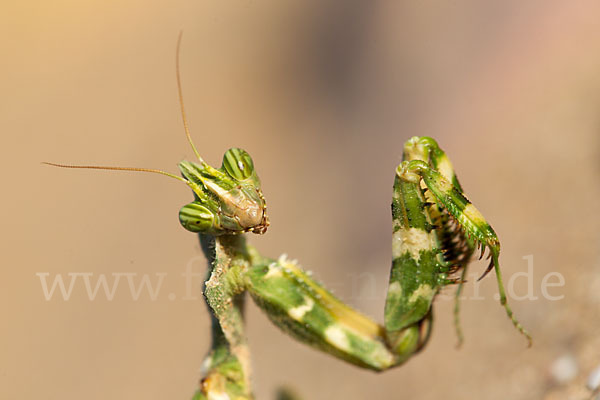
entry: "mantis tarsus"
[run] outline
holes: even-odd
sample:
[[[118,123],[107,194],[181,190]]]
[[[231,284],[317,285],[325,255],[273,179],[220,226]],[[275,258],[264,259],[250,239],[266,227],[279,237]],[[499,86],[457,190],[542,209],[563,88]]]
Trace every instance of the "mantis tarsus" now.
[[[494,231],[479,212],[465,197],[449,159],[434,140],[428,137],[413,137],[404,144],[402,163],[396,168],[392,204],[393,229],[392,244],[392,265],[384,315],[384,324],[380,325],[336,298],[297,264],[283,256],[273,259],[261,256],[256,249],[247,244],[243,232],[265,233],[269,225],[265,201],[251,156],[243,150],[235,148],[226,151],[221,168],[213,168],[204,161],[192,142],[183,104],[177,56],[177,84],[185,131],[198,162],[183,161],[179,165],[182,177],[155,169],[64,165],[47,163],[58,167],[126,170],[158,173],[183,181],[193,190],[194,200],[179,211],[179,220],[185,229],[199,234],[203,249],[209,261],[209,271],[203,292],[212,312],[213,328],[212,349],[203,364],[205,373],[194,399],[251,399],[249,353],[244,336],[243,315],[244,295],[247,291],[256,303],[276,325],[297,339],[333,356],[363,368],[381,371],[400,365],[423,348],[429,339],[432,323],[432,303],[442,287],[451,284],[458,284],[454,319],[460,344],[462,336],[458,322],[458,299],[469,263],[475,250],[481,247],[481,257],[488,248],[490,264],[482,276],[495,269],[501,302],[515,327],[531,342],[531,337],[516,319],[507,303],[499,266],[500,243]]]

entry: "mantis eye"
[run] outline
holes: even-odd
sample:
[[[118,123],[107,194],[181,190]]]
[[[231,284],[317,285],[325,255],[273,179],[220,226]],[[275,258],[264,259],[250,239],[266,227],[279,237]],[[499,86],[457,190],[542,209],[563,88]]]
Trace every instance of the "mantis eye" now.
[[[237,148],[231,148],[225,152],[223,159],[223,167],[231,177],[239,181],[247,179],[253,175],[254,171],[254,167],[253,162],[249,154],[245,150]]]
[[[187,230],[193,232],[201,232],[208,233],[213,226],[214,218],[214,214],[206,207],[196,202],[192,202],[182,207],[179,213],[179,219],[182,226]]]

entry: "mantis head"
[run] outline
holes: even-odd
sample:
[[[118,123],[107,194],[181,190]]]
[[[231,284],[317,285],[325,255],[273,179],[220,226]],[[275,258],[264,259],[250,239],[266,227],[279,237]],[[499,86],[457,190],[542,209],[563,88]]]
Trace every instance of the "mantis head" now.
[[[189,231],[217,235],[251,232],[262,234],[266,231],[269,224],[266,212],[266,203],[260,188],[260,181],[257,175],[250,155],[244,150],[237,148],[232,148],[225,152],[221,168],[215,169],[202,160],[199,164],[183,160],[179,165],[183,178],[193,191],[195,200],[182,208],[179,213],[179,220],[183,227]]]
[[[212,167],[200,157],[198,162],[181,161],[179,165],[182,177],[163,171],[154,169],[106,166],[72,165],[45,163],[56,167],[145,172],[149,172],[168,176],[186,183],[192,190],[194,194],[194,201],[182,207],[179,213],[179,219],[182,226],[189,231],[217,236],[222,235],[232,235],[249,232],[261,234],[266,232],[269,222],[266,211],[266,203],[260,187],[260,181],[255,171],[252,159],[246,151],[238,148],[232,148],[225,152],[221,168],[217,169]]]

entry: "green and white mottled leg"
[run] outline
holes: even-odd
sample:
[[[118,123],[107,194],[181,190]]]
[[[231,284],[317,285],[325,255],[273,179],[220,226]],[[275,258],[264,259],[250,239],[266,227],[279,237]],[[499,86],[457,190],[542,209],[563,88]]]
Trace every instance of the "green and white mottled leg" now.
[[[494,231],[474,205],[465,197],[454,174],[451,180],[435,168],[434,159],[438,161],[443,153],[431,138],[425,138],[426,145],[421,145],[426,153],[432,153],[435,157],[429,157],[429,162],[418,157],[403,161],[397,170],[398,178],[408,183],[423,185],[431,194],[430,198],[437,208],[445,210],[456,222],[460,231],[467,235],[470,241],[467,245],[470,249],[474,242],[480,247],[483,255],[485,248],[489,249],[491,260],[489,266],[482,276],[483,278],[493,267],[497,278],[500,300],[513,324],[528,340],[531,346],[531,337],[514,316],[512,310],[508,305],[498,260],[500,249],[500,243]],[[412,138],[412,142],[418,142],[421,138]],[[439,150],[436,157],[435,148]],[[452,250],[447,247],[441,250]],[[438,168],[442,169],[438,163]],[[443,230],[438,230],[443,234]],[[407,145],[411,145],[410,141]]]
[[[296,262],[283,256],[276,260],[262,260],[248,270],[246,274],[247,290],[260,308],[264,311],[274,324],[297,339],[318,349],[358,366],[375,370],[384,370],[399,363],[400,355],[390,352],[383,327],[339,300],[301,269]]]
[[[392,207],[393,228],[392,245],[392,265],[384,315],[384,325],[392,346],[408,332],[421,332],[422,325],[428,323],[432,302],[440,287],[447,284],[445,265],[441,256],[441,249],[437,239],[433,224],[427,211],[427,203],[418,182],[408,182],[397,176],[395,180]],[[424,345],[423,341],[414,344],[414,352]]]
[[[438,205],[435,196],[427,190],[425,183],[421,181],[421,187],[424,191],[424,195],[428,203],[427,211],[436,226],[435,232],[447,263],[451,266],[451,273],[462,269],[461,277],[457,280],[457,287],[454,300],[454,323],[458,341],[456,347],[460,347],[463,341],[463,335],[460,323],[460,297],[467,274],[469,262],[476,248],[476,242],[469,237],[465,233],[442,205]],[[450,160],[444,151],[440,148],[435,140],[429,137],[413,137],[405,143],[403,154],[403,161],[420,160],[427,162],[459,190],[463,191]]]

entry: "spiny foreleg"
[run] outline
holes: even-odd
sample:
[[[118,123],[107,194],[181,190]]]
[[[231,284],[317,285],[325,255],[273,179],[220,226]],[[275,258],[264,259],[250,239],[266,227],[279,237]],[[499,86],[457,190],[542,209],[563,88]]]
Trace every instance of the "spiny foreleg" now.
[[[397,168],[397,176],[404,181],[419,184],[422,180],[427,188],[434,196],[437,204],[442,206],[456,220],[463,231],[482,248],[482,255],[485,248],[489,249],[491,261],[483,276],[493,268],[496,274],[501,302],[513,324],[527,339],[531,346],[531,336],[517,320],[508,304],[503,283],[498,259],[500,250],[500,243],[494,231],[482,215],[460,190],[439,172],[423,160],[413,160],[404,162]]]
[[[460,347],[463,341],[463,335],[460,323],[460,297],[467,274],[468,265],[477,246],[477,242],[468,237],[457,222],[447,211],[442,204],[438,204],[437,199],[427,188],[422,179],[420,185],[428,205],[426,211],[429,215],[435,227],[435,232],[445,260],[450,267],[449,274],[461,271],[460,277],[452,279],[457,283],[454,299],[454,324],[458,340],[456,347]],[[456,189],[463,192],[453,166],[448,156],[439,146],[435,140],[429,137],[415,137],[407,141],[404,146],[403,161],[421,160],[427,163],[453,184]]]

